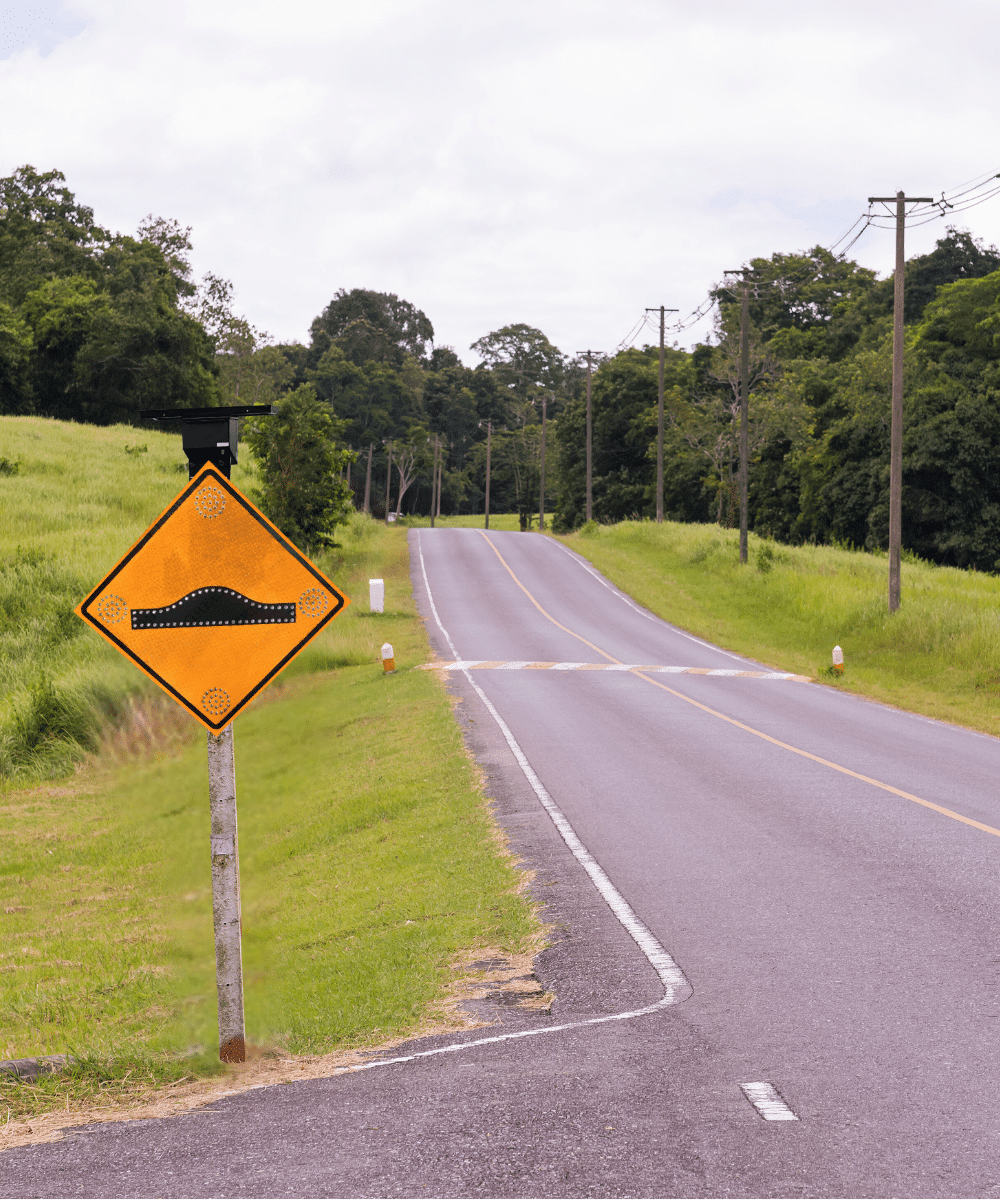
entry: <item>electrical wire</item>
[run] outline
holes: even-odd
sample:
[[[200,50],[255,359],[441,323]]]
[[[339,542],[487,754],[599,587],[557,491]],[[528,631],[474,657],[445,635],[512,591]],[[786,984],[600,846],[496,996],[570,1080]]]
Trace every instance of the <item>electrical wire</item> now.
[[[1000,194],[1000,173],[991,172],[959,183],[950,190],[942,191],[940,199],[915,206],[907,215],[907,227],[916,228],[952,214],[967,211]],[[842,260],[868,229],[895,230],[895,216],[888,214],[874,213],[870,202],[867,211],[862,213],[841,236],[825,249],[838,260]],[[755,280],[755,293],[759,295],[759,285],[769,283],[782,287],[816,281],[822,277],[823,263],[810,274],[802,271],[784,273],[773,280]],[[689,315],[664,328],[664,333],[676,334],[684,331],[705,317],[717,303],[716,297],[711,295]],[[645,327],[652,327],[648,313],[644,313],[618,346],[615,353],[630,347]],[[850,236],[850,238],[839,252],[835,249]],[[892,201],[879,201],[886,205]]]

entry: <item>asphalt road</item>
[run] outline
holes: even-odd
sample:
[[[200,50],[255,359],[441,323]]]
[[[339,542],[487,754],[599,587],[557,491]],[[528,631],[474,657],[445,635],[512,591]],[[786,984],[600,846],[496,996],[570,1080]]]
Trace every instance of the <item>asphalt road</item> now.
[[[550,1017],[497,1008],[503,1023],[478,1035],[527,1034],[326,1080],[265,1089],[215,1102],[212,1113],[78,1130],[59,1143],[10,1151],[0,1159],[0,1195],[533,1196],[1000,1196],[1000,1064],[997,936],[1000,742],[802,682],[753,676],[766,670],[683,634],[645,613],[559,544],[535,535],[427,529],[410,534],[415,585],[435,649],[444,660],[669,667],[752,672],[728,675],[499,666],[448,672],[466,738],[486,770],[497,814],[526,865],[558,936],[537,969],[558,998]],[[562,812],[580,842],[574,853],[539,797]],[[773,1105],[754,1108],[743,1089],[750,1083],[770,1085]],[[414,1045],[412,1051],[444,1048],[441,1039]]]

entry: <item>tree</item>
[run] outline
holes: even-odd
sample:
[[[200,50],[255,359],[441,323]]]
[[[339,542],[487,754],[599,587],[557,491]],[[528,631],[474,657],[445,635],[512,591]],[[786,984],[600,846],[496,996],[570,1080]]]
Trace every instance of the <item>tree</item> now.
[[[339,288],[333,299],[311,325],[310,332],[315,345],[321,333],[338,343],[348,359],[357,365],[370,361],[382,362],[401,368],[408,354],[422,361],[426,358],[427,344],[433,341],[434,333],[432,323],[421,310],[394,294],[356,288],[349,291]]]
[[[783,360],[789,359],[842,356],[858,339],[859,307],[875,286],[875,272],[849,259],[842,259],[819,246],[803,254],[774,253],[770,259],[760,257],[750,260],[750,315],[761,342],[767,346],[769,356]],[[736,290],[728,286],[717,286],[712,293],[717,300],[723,327],[730,328],[738,318],[740,298]],[[849,313],[855,315],[845,323],[843,317]]]
[[[420,473],[427,468],[430,458],[428,450],[429,442],[427,430],[419,426],[411,426],[406,439],[393,442],[393,464],[397,469],[399,480],[398,485],[396,515],[401,515],[403,498]]]
[[[527,402],[539,389],[561,396],[565,372],[565,360],[561,353],[540,330],[525,324],[512,324],[488,334],[474,342],[470,348],[481,356],[484,365],[494,376],[502,393],[512,401]]]
[[[183,310],[196,319],[213,341],[220,402],[225,405],[273,403],[292,383],[295,373],[293,365],[279,347],[271,345],[269,335],[255,328],[247,319],[233,313],[233,283],[207,272],[201,282],[182,302]],[[162,238],[168,251],[181,236],[177,234]]]
[[[348,463],[358,459],[340,443],[344,424],[335,420],[310,384],[297,387],[278,402],[276,415],[246,421],[244,437],[260,464],[261,486],[255,495],[263,511],[293,543],[308,551],[331,544],[336,526],[347,522],[353,510],[351,492],[341,475]]]
[[[30,333],[33,346],[30,364],[30,381],[37,411],[45,415],[66,419],[82,419],[83,408],[91,398],[80,385],[76,372],[77,356],[90,337],[97,312],[107,307],[108,300],[92,279],[84,276],[71,276],[48,281],[27,295],[20,309],[20,314]]]
[[[904,271],[904,316],[908,325],[922,320],[925,308],[945,285],[960,281],[983,278],[1000,269],[1000,253],[996,246],[984,247],[982,241],[973,237],[969,231],[948,227],[945,236],[937,240],[934,251],[907,260]],[[876,284],[870,296],[868,307],[877,315],[888,315],[892,313],[894,280],[891,276]]]
[[[74,195],[65,186],[65,176],[57,170],[39,173],[29,164],[17,169],[11,176],[0,178],[0,298],[16,306],[43,281],[77,275],[88,276],[96,280],[100,274],[100,252],[110,243],[111,234],[95,223],[93,210],[77,203]]]
[[[106,303],[94,304],[89,334],[75,357],[73,394],[76,402],[65,417],[101,424],[136,421],[140,407],[205,407],[219,403],[212,342],[199,323],[177,306],[177,283],[161,252],[153,244],[122,236],[103,255]]]
[[[642,350],[631,348],[601,363],[593,378],[593,482],[594,512],[598,520],[616,520],[655,513],[655,445],[658,396],[658,348],[646,347]],[[582,396],[567,403],[557,422],[559,480],[554,520],[560,528],[571,528],[583,522],[585,511],[585,403]],[[668,414],[678,394],[687,395],[696,381],[689,353],[668,347],[665,353],[665,384]],[[671,489],[671,470],[667,465],[665,496]]]
[[[31,413],[34,409],[32,390],[30,384],[29,367],[33,341],[30,328],[10,306],[0,300],[0,414],[15,415]]]
[[[160,252],[166,265],[174,279],[178,297],[193,298],[198,290],[191,280],[191,268],[189,255],[193,248],[190,238],[192,227],[181,227],[178,221],[148,214],[138,226],[137,239],[155,246]],[[208,276],[210,280],[216,277]]]

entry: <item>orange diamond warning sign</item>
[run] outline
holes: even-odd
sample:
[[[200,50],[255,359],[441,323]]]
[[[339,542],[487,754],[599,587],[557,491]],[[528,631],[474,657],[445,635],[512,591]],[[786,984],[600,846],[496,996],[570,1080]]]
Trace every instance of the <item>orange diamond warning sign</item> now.
[[[75,611],[214,733],[222,729],[350,602],[218,469],[206,465]]]

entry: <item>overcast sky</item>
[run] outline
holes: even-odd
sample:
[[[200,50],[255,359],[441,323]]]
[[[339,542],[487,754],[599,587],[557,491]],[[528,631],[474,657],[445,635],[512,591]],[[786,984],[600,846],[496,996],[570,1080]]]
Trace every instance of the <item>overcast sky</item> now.
[[[309,323],[341,286],[396,292],[428,313],[437,338],[472,364],[471,341],[507,323],[525,322],[542,329],[564,352],[617,347],[648,304],[694,310],[723,271],[756,256],[832,243],[866,207],[869,194],[935,194],[1000,167],[997,84],[998,0],[952,0],[949,4],[797,0],[422,0],[171,0],[68,0],[63,4],[0,2],[0,175],[24,164],[63,171],[72,190],[110,229],[131,232],[150,211],[193,227],[194,267],[232,279],[238,311],[280,340],[307,340]],[[885,273],[892,266],[892,233],[869,229],[851,255]],[[988,242],[1000,242],[1000,196],[957,219]],[[912,231],[906,254],[931,249],[944,221]],[[711,329],[707,320],[677,337],[685,346]]]

